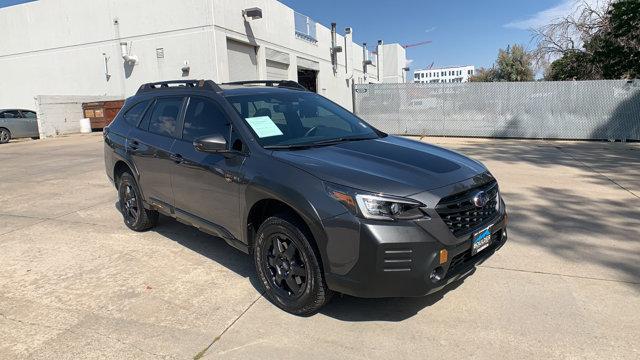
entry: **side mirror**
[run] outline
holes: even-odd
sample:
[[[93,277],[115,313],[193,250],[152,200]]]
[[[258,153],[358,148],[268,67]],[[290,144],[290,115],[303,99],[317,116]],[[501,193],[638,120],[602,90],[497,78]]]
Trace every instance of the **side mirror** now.
[[[193,145],[196,150],[202,152],[218,153],[223,152],[228,152],[227,143],[224,137],[219,134],[217,134],[194,140]]]

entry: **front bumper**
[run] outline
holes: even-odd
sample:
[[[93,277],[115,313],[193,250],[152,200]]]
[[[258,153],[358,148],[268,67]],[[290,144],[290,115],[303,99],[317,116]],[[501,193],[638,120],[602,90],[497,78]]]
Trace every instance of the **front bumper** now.
[[[326,280],[330,289],[353,296],[370,298],[381,297],[409,297],[422,296],[438,291],[448,284],[469,275],[474,269],[476,265],[484,261],[507,242],[507,213],[503,210],[491,223],[492,245],[471,257],[471,235],[456,244],[445,244],[425,230],[425,224],[418,225],[414,222],[396,223],[370,222],[361,222],[357,225],[345,226],[352,221],[345,218],[330,220],[338,224],[325,224],[325,230],[339,224],[340,232],[335,233],[329,232],[329,251],[331,255],[331,243],[340,242],[338,235],[346,235],[345,230],[351,228],[359,234],[357,262],[341,275],[339,271],[326,272]],[[439,266],[443,272],[440,281],[432,281],[429,276]],[[439,254],[441,249],[446,249],[449,257],[445,263],[440,264]],[[333,269],[339,269],[340,260],[335,260]]]

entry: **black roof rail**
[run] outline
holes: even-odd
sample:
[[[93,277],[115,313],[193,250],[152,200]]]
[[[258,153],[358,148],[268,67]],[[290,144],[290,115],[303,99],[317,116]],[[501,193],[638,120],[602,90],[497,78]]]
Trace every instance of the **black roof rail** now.
[[[137,92],[137,94],[149,91],[164,89],[189,88],[208,90],[218,92],[222,92],[222,90],[218,84],[211,80],[177,80],[148,83],[142,84]]]
[[[224,83],[221,85],[244,85],[263,84],[270,87],[275,86],[285,88],[295,89],[303,91],[309,91],[305,87],[301,85],[297,82],[290,80],[250,80],[246,81],[239,81]]]

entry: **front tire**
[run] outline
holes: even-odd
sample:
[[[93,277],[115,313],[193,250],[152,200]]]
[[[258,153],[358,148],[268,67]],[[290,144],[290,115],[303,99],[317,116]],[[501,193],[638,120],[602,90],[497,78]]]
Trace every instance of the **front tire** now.
[[[280,215],[267,218],[257,231],[253,249],[253,255],[257,273],[265,291],[265,295],[273,304],[290,313],[303,316],[315,313],[331,299],[332,291],[327,287],[320,264],[319,259],[310,242],[310,237],[306,235],[303,229],[293,217],[286,215]]]
[[[0,128],[0,144],[8,143],[11,139],[11,133],[8,129],[4,128]]]
[[[139,232],[147,230],[156,226],[158,221],[159,215],[157,211],[145,209],[140,191],[136,181],[131,174],[125,172],[120,178],[118,186],[119,204],[120,208],[125,224],[132,230]]]

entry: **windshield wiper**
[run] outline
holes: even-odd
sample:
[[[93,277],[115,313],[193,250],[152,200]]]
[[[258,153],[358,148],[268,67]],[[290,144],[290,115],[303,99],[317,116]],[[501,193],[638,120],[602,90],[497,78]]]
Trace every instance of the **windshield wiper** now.
[[[266,149],[272,150],[285,149],[299,149],[308,148],[312,146],[311,144],[290,144],[286,145],[268,145],[263,147]]]
[[[376,139],[378,137],[364,136],[354,136],[350,137],[342,137],[331,139],[319,141],[311,143],[310,144],[314,146],[317,146],[330,145],[342,142],[353,141]]]
[[[306,143],[292,144],[272,145],[264,146],[265,149],[271,149],[269,150],[278,149],[301,149],[314,147],[325,146],[336,144],[342,142],[364,140],[374,139],[378,137],[364,136],[354,136],[350,137],[342,137],[313,142]]]

